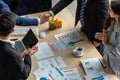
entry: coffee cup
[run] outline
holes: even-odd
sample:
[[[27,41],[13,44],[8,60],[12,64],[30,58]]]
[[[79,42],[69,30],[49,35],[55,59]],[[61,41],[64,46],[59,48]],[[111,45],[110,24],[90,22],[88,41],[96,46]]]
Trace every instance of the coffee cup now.
[[[79,46],[77,47],[73,50],[73,55],[77,56],[80,57],[78,56],[83,56],[84,52],[84,47]]]

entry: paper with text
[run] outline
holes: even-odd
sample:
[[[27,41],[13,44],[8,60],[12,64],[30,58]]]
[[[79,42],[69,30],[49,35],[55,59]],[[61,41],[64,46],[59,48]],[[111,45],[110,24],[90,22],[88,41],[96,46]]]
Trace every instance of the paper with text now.
[[[55,68],[51,68],[43,70],[39,69],[34,72],[33,74],[35,75],[36,79],[37,80],[43,80],[41,79],[46,80],[67,80],[65,76],[61,70],[57,67],[53,67]]]
[[[82,80],[81,76],[80,76],[78,71],[77,68],[73,68],[71,69],[63,70],[64,75],[66,76],[67,80]]]
[[[35,54],[35,55],[38,60],[41,59],[42,59],[54,56],[54,55],[47,42],[42,42],[37,44],[38,48],[38,50]]]
[[[51,58],[43,60],[38,61],[37,63],[40,69],[43,70],[55,67],[59,67],[62,68],[66,67],[66,65],[62,58],[59,56],[57,57]]]

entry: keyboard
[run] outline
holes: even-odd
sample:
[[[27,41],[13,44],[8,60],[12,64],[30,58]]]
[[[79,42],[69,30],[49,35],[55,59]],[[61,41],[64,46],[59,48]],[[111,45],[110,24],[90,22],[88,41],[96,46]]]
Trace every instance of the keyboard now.
[[[26,49],[22,41],[16,41],[15,43],[15,47],[19,54],[20,54]]]
[[[21,28],[14,28],[14,32],[10,35],[15,36],[23,36],[27,33],[30,28],[26,27],[28,28],[19,27]],[[35,28],[31,28],[34,34],[37,35],[38,35],[38,28],[36,26]]]

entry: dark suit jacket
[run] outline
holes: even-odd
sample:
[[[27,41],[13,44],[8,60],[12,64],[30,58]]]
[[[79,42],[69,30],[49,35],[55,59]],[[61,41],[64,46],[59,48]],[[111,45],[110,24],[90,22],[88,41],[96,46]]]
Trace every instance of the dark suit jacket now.
[[[29,75],[31,68],[31,59],[29,55],[26,55],[23,61],[22,58],[14,48],[8,43],[7,43],[0,41],[0,80],[26,80]]]
[[[35,19],[29,18],[24,18],[17,15],[16,16],[16,25],[23,26],[37,26],[38,25],[38,21],[35,17]],[[2,0],[0,0],[0,14],[8,12],[11,12],[11,11],[8,5]],[[9,0],[8,1],[7,3],[10,4],[11,0],[10,1],[9,3]],[[13,13],[14,12],[12,12],[12,13]]]
[[[93,41],[94,40],[94,36],[95,32],[101,32],[102,30],[104,20],[107,18],[108,11],[109,5],[109,0],[88,0],[86,5],[84,19],[85,17],[85,25],[81,27],[83,28],[81,28],[82,32],[84,32],[86,34],[89,39],[89,40]],[[70,4],[73,0],[61,0],[50,10],[52,10],[54,14],[56,14],[65,7]],[[76,16],[75,25],[76,25],[80,17],[78,16],[80,16],[81,0],[77,0],[77,5]]]
[[[18,4],[16,3],[18,3],[17,0],[8,0],[10,1],[6,0],[3,0],[5,3],[9,5],[10,9],[10,10],[14,12],[17,7]]]
[[[29,12],[27,13],[34,13],[38,12],[47,11],[51,9],[52,7],[52,1],[50,0],[23,0],[23,1],[25,4]]]

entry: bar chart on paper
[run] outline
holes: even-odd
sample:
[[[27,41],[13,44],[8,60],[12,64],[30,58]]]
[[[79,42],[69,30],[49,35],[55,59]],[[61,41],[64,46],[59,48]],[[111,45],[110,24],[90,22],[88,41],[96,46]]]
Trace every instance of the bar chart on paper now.
[[[65,39],[63,38],[68,38],[68,37],[72,39],[73,41],[77,41],[78,40],[83,39],[79,32],[76,30],[69,30],[71,31],[67,31],[59,34],[54,35],[54,37],[58,40]]]
[[[76,30],[72,30],[58,34],[54,35],[54,37],[58,40],[51,42],[50,43],[51,46],[55,51],[60,52],[66,50],[70,48],[73,48],[75,44],[81,41],[83,41],[83,39],[79,32]]]

